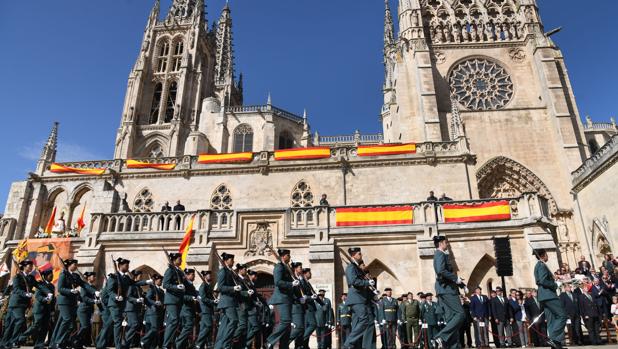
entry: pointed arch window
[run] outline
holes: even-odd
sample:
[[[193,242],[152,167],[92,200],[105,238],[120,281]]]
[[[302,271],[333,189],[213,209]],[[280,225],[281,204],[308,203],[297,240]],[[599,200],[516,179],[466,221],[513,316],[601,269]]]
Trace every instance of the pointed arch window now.
[[[156,124],[158,121],[159,114],[163,88],[161,83],[157,83],[154,90],[153,98],[152,103],[149,120],[149,124]]]
[[[182,61],[182,57],[184,50],[184,45],[183,41],[177,41],[174,46],[174,50],[172,70],[175,71],[179,71],[181,67]]]
[[[170,83],[168,91],[166,107],[165,114],[165,123],[169,123],[173,119],[175,110],[175,106],[177,93],[178,86],[177,88],[177,84],[175,81]]]
[[[291,208],[301,208],[312,207],[314,198],[311,188],[305,181],[301,181],[293,188],[291,196]],[[311,210],[298,210],[293,218],[296,224],[302,223],[306,223],[308,224],[314,222],[313,211]]]
[[[168,56],[170,51],[170,44],[168,41],[164,41],[161,45],[159,51],[157,66],[157,73],[163,73],[167,71],[168,60]]]
[[[249,125],[245,124],[241,124],[234,130],[233,139],[233,152],[249,152],[253,151],[253,130]]]

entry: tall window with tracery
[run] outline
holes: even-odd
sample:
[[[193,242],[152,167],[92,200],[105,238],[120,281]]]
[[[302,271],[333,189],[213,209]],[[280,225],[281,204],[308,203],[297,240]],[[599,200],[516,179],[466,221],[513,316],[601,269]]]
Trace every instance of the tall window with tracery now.
[[[211,197],[210,206],[211,210],[217,211],[224,210],[232,210],[232,199],[231,192],[225,184],[221,184],[213,193]],[[228,217],[227,213],[215,213],[214,218],[214,223],[220,225],[224,225],[228,224]]]
[[[314,196],[312,192],[311,188],[305,181],[301,181],[293,188],[291,196],[291,208],[300,208],[311,207],[313,206]],[[296,213],[295,219],[297,223],[304,222],[306,218],[306,222],[313,222],[313,212],[310,210],[298,210]]]
[[[168,60],[168,56],[170,52],[170,44],[168,41],[164,41],[161,45],[159,51],[158,59],[157,64],[157,73],[163,73],[167,71]]]
[[[150,114],[149,120],[149,124],[156,124],[158,121],[159,114],[162,95],[162,85],[161,83],[157,83],[155,87]]]
[[[182,57],[184,50],[184,45],[183,41],[177,41],[175,45],[174,50],[174,54],[172,58],[172,63],[173,61],[172,67],[173,71],[179,71],[181,66],[182,61]]]
[[[253,149],[253,130],[249,125],[245,124],[241,124],[234,130],[233,139],[233,152],[251,152]]]
[[[174,116],[176,99],[177,93],[177,84],[175,81],[170,83],[168,91],[166,107],[165,112],[165,123],[170,123]]]

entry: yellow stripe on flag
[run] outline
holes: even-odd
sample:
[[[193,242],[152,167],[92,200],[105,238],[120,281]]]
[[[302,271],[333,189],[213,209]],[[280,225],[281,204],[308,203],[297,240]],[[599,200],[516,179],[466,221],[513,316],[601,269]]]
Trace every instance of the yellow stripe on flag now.
[[[443,212],[444,218],[446,223],[455,222],[465,222],[509,220],[511,217],[510,206],[508,201],[494,201],[496,202],[491,202],[471,204],[443,204]]]
[[[215,163],[222,163],[245,162],[251,162],[253,159],[253,152],[244,152],[242,153],[237,153],[215,154],[205,154],[199,155],[198,162],[202,164]]]
[[[412,144],[394,144],[358,146],[357,149],[357,156],[373,156],[390,155],[407,154],[411,154],[416,152],[416,144],[410,143]]]
[[[387,206],[385,207],[373,207],[351,208],[339,208],[336,212],[336,225],[341,226],[379,225],[413,224],[413,208],[410,206]]]
[[[151,163],[135,160],[130,159],[126,161],[127,167],[127,168],[134,169],[144,169],[146,168],[162,170],[171,170],[175,169],[176,165],[177,164],[163,164]]]
[[[191,219],[187,227],[185,235],[183,239],[179,248],[179,252],[182,256],[182,262],[180,268],[184,270],[186,268],[187,262],[187,258],[189,251],[192,236],[193,232],[193,227],[195,218],[195,214]]]
[[[293,149],[279,150],[275,151],[275,160],[279,161],[284,160],[302,160],[328,158],[332,155],[331,154],[330,147],[312,147],[310,148],[297,148]]]
[[[105,173],[106,169],[104,168],[77,168],[65,166],[56,163],[52,163],[50,167],[50,171],[54,173],[72,173],[88,175],[101,175]]]

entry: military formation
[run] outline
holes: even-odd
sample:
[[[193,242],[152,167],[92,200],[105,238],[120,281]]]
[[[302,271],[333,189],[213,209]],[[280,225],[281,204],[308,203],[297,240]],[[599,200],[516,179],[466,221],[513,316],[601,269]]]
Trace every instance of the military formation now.
[[[181,267],[184,257],[179,253],[167,254],[169,266],[163,275],[144,275],[139,270],[130,270],[130,261],[123,258],[113,259],[115,272],[106,276],[103,289],[95,288],[96,274],[91,272],[82,274],[78,268],[78,261],[73,259],[62,260],[63,268],[54,287],[54,271],[38,271],[30,260],[22,260],[5,293],[10,295],[8,300],[2,299],[6,310],[2,325],[0,349],[10,349],[31,343],[35,348],[78,349],[93,346],[97,348],[192,349],[290,349],[308,349],[314,341],[319,349],[332,349],[332,333],[338,331],[339,349],[376,349],[376,338],[380,336],[383,349],[408,348],[460,348],[459,332],[466,316],[459,293],[465,286],[464,280],[457,276],[450,261],[448,242],[444,236],[435,236],[434,241],[436,248],[434,259],[436,302],[432,293],[407,294],[395,299],[390,288],[378,292],[377,279],[369,275],[360,247],[348,248],[348,264],[345,270],[348,292],[343,294],[335,315],[330,301],[323,290],[316,291],[311,283],[312,271],[299,262],[292,262],[290,249],[272,251],[278,261],[273,270],[274,292],[268,301],[257,289],[258,273],[241,264],[236,264],[234,255],[226,253],[217,256],[221,265],[214,279],[211,272]],[[539,262],[534,271],[548,324],[549,345],[561,349],[565,316],[555,293],[556,284],[546,265],[547,255],[545,251],[535,251]],[[97,336],[93,337],[93,315],[100,314],[101,324]],[[32,319],[28,325],[28,310],[32,310]],[[195,285],[197,276],[201,281],[199,288]]]

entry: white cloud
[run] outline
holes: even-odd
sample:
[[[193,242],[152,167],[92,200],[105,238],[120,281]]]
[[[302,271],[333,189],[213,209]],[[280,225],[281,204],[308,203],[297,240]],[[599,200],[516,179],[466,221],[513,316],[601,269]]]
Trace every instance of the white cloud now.
[[[101,160],[107,158],[82,146],[74,143],[61,142],[58,146],[57,158],[55,159],[59,162],[83,161],[92,160]],[[37,161],[40,157],[45,141],[39,141],[21,148],[18,152],[19,156],[28,160]]]

